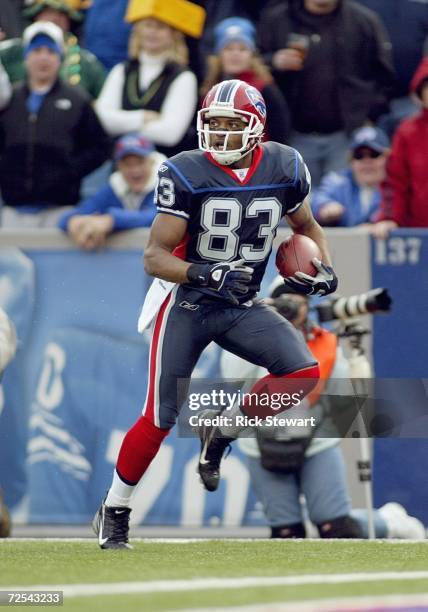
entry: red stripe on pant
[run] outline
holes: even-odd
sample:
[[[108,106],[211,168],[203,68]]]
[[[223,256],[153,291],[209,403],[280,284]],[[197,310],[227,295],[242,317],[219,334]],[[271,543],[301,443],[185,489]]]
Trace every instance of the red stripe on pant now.
[[[153,330],[153,334],[150,349],[149,366],[148,388],[145,405],[143,412],[146,417],[153,423],[155,423],[155,395],[156,377],[157,373],[156,368],[156,361],[159,348],[159,343],[160,333],[165,316],[165,312],[172,299],[172,294],[169,294],[163,303],[156,318]]]
[[[259,380],[252,388],[250,393],[245,396],[243,404],[241,408],[243,413],[251,417],[257,417],[264,418],[268,416],[272,416],[299,404],[317,385],[320,375],[320,371],[318,365],[314,365],[285,375],[279,376],[269,374]],[[275,404],[275,408],[271,407]]]
[[[171,293],[165,300],[160,309],[154,326],[150,352],[148,389],[144,413],[129,430],[123,439],[116,467],[116,471],[123,481],[130,485],[137,484],[146,471],[153,459],[156,455],[163,440],[169,434],[169,429],[161,429],[154,424],[154,415],[155,409],[154,405],[156,376],[156,359],[159,346],[160,331],[163,323],[166,309],[172,298]]]

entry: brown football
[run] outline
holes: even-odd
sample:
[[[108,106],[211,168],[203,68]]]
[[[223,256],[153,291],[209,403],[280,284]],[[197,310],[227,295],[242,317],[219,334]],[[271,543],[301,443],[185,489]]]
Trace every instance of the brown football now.
[[[298,234],[294,234],[280,244],[276,257],[276,265],[281,276],[285,277],[294,275],[298,270],[312,276],[316,276],[317,271],[312,262],[313,257],[322,260],[321,252],[317,244],[310,238],[306,236]]]

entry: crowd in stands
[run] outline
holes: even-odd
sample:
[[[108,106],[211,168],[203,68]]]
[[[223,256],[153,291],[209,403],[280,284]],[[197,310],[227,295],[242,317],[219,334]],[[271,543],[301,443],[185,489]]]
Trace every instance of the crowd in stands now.
[[[384,238],[396,227],[428,227],[428,191],[425,177],[428,143],[428,0],[283,0],[247,3],[242,0],[156,0],[2,0],[0,11],[0,153],[1,227],[61,227],[79,247],[91,250],[102,246],[110,232],[151,225],[154,214],[152,196],[157,166],[165,159],[183,150],[196,148],[195,112],[211,86],[227,77],[245,80],[260,90],[267,104],[266,138],[296,147],[306,161],[312,176],[311,205],[321,225],[346,227],[367,225],[378,238]]]

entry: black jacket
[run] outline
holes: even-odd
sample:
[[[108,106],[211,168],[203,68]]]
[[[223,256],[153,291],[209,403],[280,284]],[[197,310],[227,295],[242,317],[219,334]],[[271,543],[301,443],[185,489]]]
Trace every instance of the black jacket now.
[[[59,206],[76,204],[79,198],[80,185],[82,178],[98,167],[110,156],[110,142],[99,121],[85,93],[78,88],[70,86],[59,79],[46,96],[37,115],[30,115],[26,103],[30,92],[26,84],[17,84],[8,107],[0,113],[0,187],[4,203],[10,206],[29,205]]]
[[[301,72],[274,71],[275,79],[288,100],[291,111],[293,127],[299,122],[299,117],[304,117],[309,103],[314,107],[313,112],[318,113],[321,121],[324,113],[327,122],[332,120],[330,104],[332,100],[340,116],[338,128],[349,132],[360,126],[368,119],[374,120],[388,108],[388,102],[395,80],[389,39],[378,17],[371,11],[348,0],[341,0],[335,13],[323,17],[311,15],[303,9],[303,0],[290,0],[265,11],[262,17],[259,29],[259,47],[269,64],[272,60],[272,56],[276,51],[287,47],[287,38],[290,33],[304,34],[310,37],[310,47]],[[331,89],[323,97],[323,83]],[[313,131],[309,124],[307,130],[298,127],[302,131]]]
[[[6,39],[16,38],[21,36],[23,28],[21,13],[23,6],[22,7],[23,2],[18,2],[15,0],[1,0],[0,21],[0,28],[4,33]]]
[[[392,50],[394,63],[397,76],[397,86],[393,97],[400,97],[408,95],[410,82],[423,56],[428,54],[428,3],[423,1],[405,0],[357,0],[376,13],[382,20],[390,37],[393,46]],[[427,44],[427,49],[424,53],[424,43]]]

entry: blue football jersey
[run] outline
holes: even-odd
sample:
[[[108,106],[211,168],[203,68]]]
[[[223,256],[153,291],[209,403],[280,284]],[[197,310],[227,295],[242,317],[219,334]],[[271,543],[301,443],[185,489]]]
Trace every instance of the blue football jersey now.
[[[269,142],[260,146],[254,151],[252,164],[242,182],[231,169],[220,165],[208,154],[197,150],[183,152],[167,160],[158,170],[158,183],[155,197],[158,213],[176,215],[189,221],[186,240],[185,260],[196,264],[225,262],[242,259],[255,270],[248,293],[240,302],[245,302],[258,292],[271,250],[276,231],[282,217],[296,211],[310,191],[310,174],[299,153],[293,148],[273,142]],[[208,289],[199,289],[215,297],[219,297],[217,293]]]

